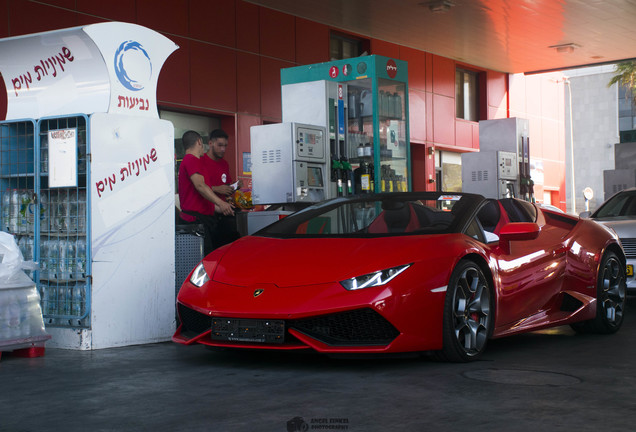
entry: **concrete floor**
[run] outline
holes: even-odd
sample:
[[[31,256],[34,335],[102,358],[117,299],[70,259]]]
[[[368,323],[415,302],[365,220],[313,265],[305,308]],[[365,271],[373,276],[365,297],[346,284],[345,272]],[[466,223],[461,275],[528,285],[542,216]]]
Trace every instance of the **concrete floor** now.
[[[629,298],[625,324],[617,334],[608,336],[577,335],[567,327],[491,341],[481,361],[465,364],[445,364],[423,359],[331,359],[313,354],[243,351],[213,351],[200,346],[188,347],[167,343],[108,349],[89,352],[47,349],[44,357],[28,359],[4,355],[0,361],[0,432],[53,431],[260,431],[271,432],[326,430],[371,431],[565,431],[636,430],[636,376],[634,364],[636,357],[636,298]],[[295,419],[303,427],[297,428],[287,424]]]

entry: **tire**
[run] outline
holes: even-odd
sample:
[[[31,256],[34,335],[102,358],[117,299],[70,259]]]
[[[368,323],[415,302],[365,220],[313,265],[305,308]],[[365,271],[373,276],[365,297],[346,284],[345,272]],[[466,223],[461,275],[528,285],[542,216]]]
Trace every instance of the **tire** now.
[[[465,362],[477,359],[485,349],[487,341],[491,335],[494,317],[492,286],[480,268],[475,262],[467,260],[461,260],[451,274],[445,300],[443,323],[443,350],[434,354],[435,359],[456,362]]]
[[[571,326],[576,332],[583,333],[611,334],[617,332],[620,328],[623,322],[626,302],[626,278],[625,267],[614,251],[608,251],[604,256],[601,262],[597,279],[597,286],[596,317],[591,320],[572,324]]]

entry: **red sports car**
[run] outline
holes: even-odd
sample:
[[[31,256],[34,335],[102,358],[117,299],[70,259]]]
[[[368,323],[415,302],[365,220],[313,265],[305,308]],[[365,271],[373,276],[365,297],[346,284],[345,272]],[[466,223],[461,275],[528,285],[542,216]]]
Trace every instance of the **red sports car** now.
[[[194,269],[178,293],[177,304],[181,323],[172,340],[178,343],[253,349],[309,349],[328,354],[428,352],[445,361],[469,361],[483,353],[488,339],[567,324],[581,332],[615,333],[621,326],[626,299],[625,257],[617,236],[609,229],[593,221],[543,209],[531,203],[515,199],[490,200],[474,194],[425,192],[374,194],[333,199],[305,208],[259,231],[212,252]]]

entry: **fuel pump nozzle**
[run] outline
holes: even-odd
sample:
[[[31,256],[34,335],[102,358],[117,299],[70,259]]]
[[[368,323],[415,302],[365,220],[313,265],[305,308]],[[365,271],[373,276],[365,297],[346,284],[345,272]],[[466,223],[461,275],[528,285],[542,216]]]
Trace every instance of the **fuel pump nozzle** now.
[[[347,187],[347,194],[349,195],[353,194],[352,180],[353,174],[353,170],[351,164],[346,157],[342,157],[340,161],[342,168],[343,176],[343,180],[346,181]]]

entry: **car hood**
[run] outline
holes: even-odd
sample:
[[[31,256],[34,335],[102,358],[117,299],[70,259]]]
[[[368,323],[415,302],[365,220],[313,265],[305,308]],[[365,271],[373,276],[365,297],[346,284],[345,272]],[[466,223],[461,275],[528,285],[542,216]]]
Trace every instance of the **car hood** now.
[[[233,243],[217,261],[217,266],[212,278],[216,282],[240,286],[250,286],[256,284],[274,284],[280,287],[299,286],[335,282],[404,264],[412,263],[428,256],[433,259],[439,257],[442,243],[454,238],[460,240],[461,234],[449,235],[384,237],[380,238],[281,239],[251,236],[242,238]]]
[[[596,221],[614,230],[619,238],[636,238],[636,219],[632,218],[630,219],[620,218],[615,218],[593,219]]]

